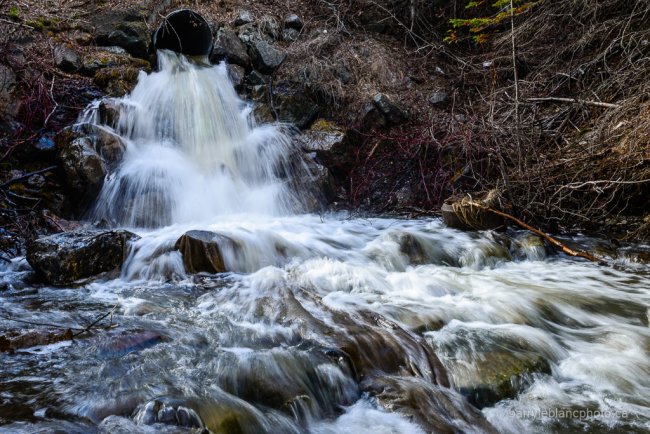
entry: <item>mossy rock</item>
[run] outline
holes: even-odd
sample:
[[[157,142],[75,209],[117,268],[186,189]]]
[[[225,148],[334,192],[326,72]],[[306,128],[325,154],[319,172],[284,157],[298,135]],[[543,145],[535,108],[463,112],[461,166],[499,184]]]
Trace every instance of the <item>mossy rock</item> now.
[[[491,406],[500,400],[515,398],[521,388],[529,382],[533,373],[550,373],[550,365],[542,356],[535,354],[513,354],[503,351],[496,351],[484,354],[482,358],[474,368],[461,373],[457,370],[450,370],[460,392],[473,404],[480,408]]]
[[[96,84],[107,92],[110,96],[122,96],[132,91],[136,84],[140,73],[140,69],[129,66],[124,67],[111,67],[99,70],[95,75],[94,80]]]

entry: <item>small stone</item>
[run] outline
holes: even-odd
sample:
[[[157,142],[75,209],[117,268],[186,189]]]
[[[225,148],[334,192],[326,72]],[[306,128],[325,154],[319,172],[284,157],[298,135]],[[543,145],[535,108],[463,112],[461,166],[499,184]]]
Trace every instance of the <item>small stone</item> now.
[[[303,23],[301,19],[298,15],[294,14],[291,14],[286,17],[285,16],[284,24],[285,28],[290,29],[294,29],[298,31],[300,31],[303,27]]]
[[[249,11],[241,10],[238,15],[232,23],[234,27],[238,27],[244,25],[252,23],[253,21],[251,14]]]
[[[69,48],[62,46],[58,46],[54,51],[54,60],[57,67],[62,70],[68,72],[73,72],[81,68],[81,61],[77,53]]]
[[[409,117],[409,113],[396,104],[386,95],[381,93],[375,95],[373,99],[373,103],[375,107],[383,116],[390,125],[398,125],[405,122]]]
[[[449,99],[449,95],[445,92],[441,91],[437,92],[432,93],[428,100],[431,105],[436,106],[445,106]]]

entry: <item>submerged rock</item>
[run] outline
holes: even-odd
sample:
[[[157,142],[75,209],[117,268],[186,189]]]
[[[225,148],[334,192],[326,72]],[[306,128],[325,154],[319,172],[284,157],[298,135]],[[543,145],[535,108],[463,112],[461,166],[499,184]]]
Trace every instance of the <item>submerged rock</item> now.
[[[453,389],[442,388],[416,377],[381,376],[373,376],[364,380],[361,385],[362,389],[375,397],[388,410],[403,414],[430,433],[445,433],[466,432],[497,433],[496,429],[488,422],[480,411],[465,401]]]
[[[159,333],[151,331],[145,331],[114,337],[106,337],[97,342],[96,346],[100,355],[104,357],[121,357],[131,353],[140,351],[147,348],[150,348],[162,342],[169,340],[167,337]]]
[[[73,339],[73,335],[70,329],[64,330],[31,330],[20,332],[10,332],[0,336],[0,352],[12,352],[16,350],[42,345],[47,345],[59,342],[71,340]]]
[[[139,238],[135,234],[122,230],[104,232],[98,231],[80,231],[64,233],[37,239],[29,244],[27,250],[27,260],[37,273],[48,283],[59,286],[71,284],[78,280],[95,276],[106,272],[120,269],[125,257],[128,242]]]
[[[550,367],[547,361],[541,356],[537,354],[514,354],[507,351],[494,351],[482,354],[482,359],[473,368],[465,370],[461,373],[456,369],[450,369],[453,374],[455,385],[464,396],[473,404],[479,408],[493,405],[501,400],[516,397],[522,386],[526,384],[533,373],[550,373]]]
[[[199,416],[194,410],[183,405],[179,402],[175,402],[171,399],[164,402],[160,400],[154,400],[138,407],[134,413],[133,417],[136,423],[144,425],[162,424],[167,425],[171,425],[189,428],[203,428],[204,425]]]
[[[224,250],[234,251],[236,244],[232,239],[222,235],[207,231],[203,231],[194,230],[186,233],[176,241],[175,248],[181,252],[185,268],[188,273],[208,272],[209,273],[218,273],[227,271],[223,257]]]

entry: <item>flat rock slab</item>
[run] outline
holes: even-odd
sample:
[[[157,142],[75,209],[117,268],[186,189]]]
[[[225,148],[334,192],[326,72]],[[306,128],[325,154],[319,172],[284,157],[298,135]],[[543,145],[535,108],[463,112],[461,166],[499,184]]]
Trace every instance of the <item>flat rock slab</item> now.
[[[128,241],[137,240],[138,236],[130,232],[122,230],[108,231],[99,231],[85,230],[58,234],[38,239],[30,243],[28,247],[27,260],[37,273],[48,283],[59,286],[71,284],[81,279],[97,276],[101,273],[120,269],[125,258]]]

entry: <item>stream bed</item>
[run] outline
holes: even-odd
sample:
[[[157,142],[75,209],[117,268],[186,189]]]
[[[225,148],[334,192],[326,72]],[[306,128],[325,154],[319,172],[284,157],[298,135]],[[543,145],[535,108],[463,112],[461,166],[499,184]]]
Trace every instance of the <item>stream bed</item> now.
[[[180,224],[154,230],[140,230],[120,275],[88,282],[70,289],[30,284],[30,269],[21,257],[2,269],[0,277],[8,289],[0,292],[0,334],[28,326],[5,318],[82,328],[109,312],[99,328],[71,340],[0,355],[0,432],[155,432],[276,433],[571,432],[646,432],[650,427],[650,269],[630,250],[610,257],[611,265],[600,265],[549,252],[540,241],[523,232],[462,232],[450,229],[437,220],[358,219],[340,215],[255,216],[245,215],[216,218],[209,224]],[[240,249],[223,254],[229,273],[186,275],[179,252],[170,247],[188,229],[205,229],[233,238]],[[606,242],[577,237],[582,244],[596,250]]]

